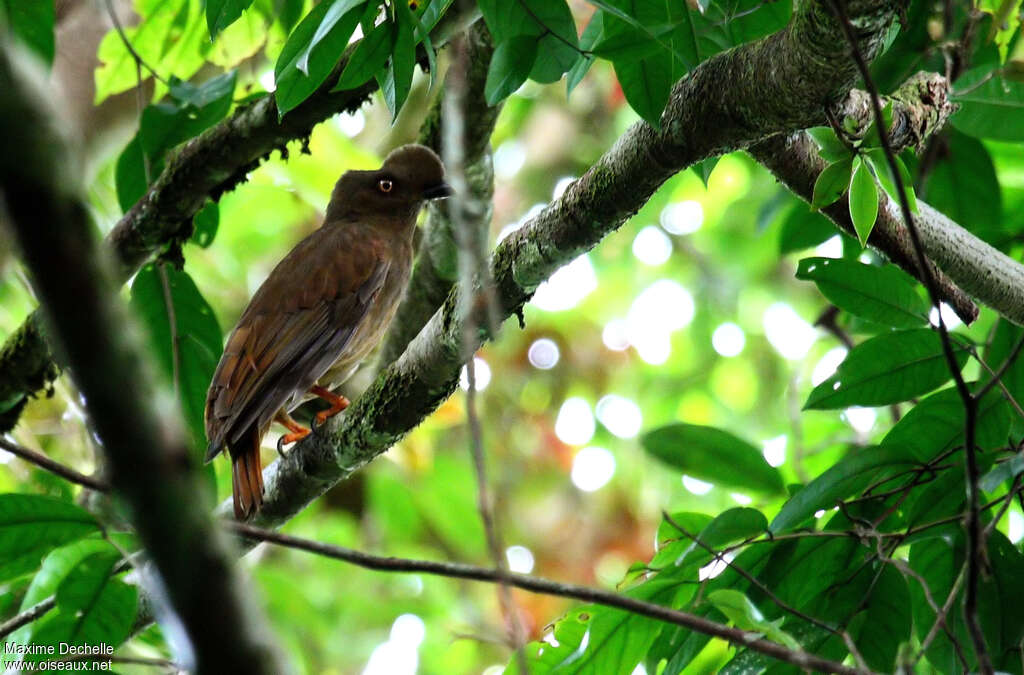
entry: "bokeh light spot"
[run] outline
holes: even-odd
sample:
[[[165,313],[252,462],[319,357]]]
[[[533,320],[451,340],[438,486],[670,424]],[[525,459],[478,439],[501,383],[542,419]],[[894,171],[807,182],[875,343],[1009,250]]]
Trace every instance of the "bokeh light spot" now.
[[[712,345],[716,352],[722,356],[727,357],[731,357],[736,356],[742,352],[745,346],[745,335],[743,330],[735,323],[728,322],[720,325],[716,328],[712,335]]]
[[[571,397],[563,402],[556,419],[555,428],[555,434],[563,442],[570,445],[584,445],[591,440],[595,431],[595,421],[589,404],[585,399],[578,397]]]
[[[574,458],[571,473],[571,480],[578,489],[587,492],[596,491],[608,483],[614,475],[616,466],[615,459],[611,452],[604,448],[598,447],[588,447],[579,451]]]
[[[635,437],[639,432],[642,426],[642,413],[640,408],[634,401],[615,394],[610,394],[601,398],[596,405],[596,415],[599,421],[615,436],[626,439]]]
[[[546,338],[542,338],[533,342],[528,349],[528,361],[535,367],[542,370],[547,370],[552,368],[558,363],[560,356],[560,352],[558,346],[553,340]]]

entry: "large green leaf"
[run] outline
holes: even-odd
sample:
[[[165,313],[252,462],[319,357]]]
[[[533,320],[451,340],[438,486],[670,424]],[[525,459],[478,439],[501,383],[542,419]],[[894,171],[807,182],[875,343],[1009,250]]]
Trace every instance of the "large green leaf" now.
[[[531,36],[518,35],[500,43],[495,50],[488,71],[485,86],[485,97],[488,104],[495,105],[517,90],[527,79],[537,55],[537,40]]]
[[[811,393],[805,405],[804,409],[833,409],[851,406],[876,406],[902,402],[933,390],[951,379],[939,335],[929,328],[887,333],[871,338],[851,350],[834,375],[817,386]],[[953,347],[956,361],[961,369],[967,358],[967,350],[953,337]]]
[[[511,2],[504,0],[480,0],[479,6],[489,29],[497,45],[517,35],[534,36],[537,40],[537,56],[529,75],[531,79],[541,83],[555,82],[578,61],[580,54],[575,23],[565,0],[518,0]]]
[[[403,106],[411,88],[415,59],[415,46],[414,27],[408,12],[399,12],[399,19],[397,24],[394,48],[385,71],[377,76],[378,81],[385,103],[392,114],[392,120],[396,119]]]
[[[990,240],[1002,234],[1002,197],[994,166],[988,151],[980,141],[952,129],[945,137],[946,151],[929,173],[922,195],[931,205],[971,231]],[[1024,108],[1019,114],[1024,115]]]
[[[116,647],[128,637],[135,619],[138,589],[114,577],[113,570],[121,558],[120,553],[107,551],[92,554],[82,559],[60,584],[56,592],[57,614],[44,623],[33,635],[31,643],[35,645],[95,645],[104,644]],[[45,654],[33,655],[30,660],[39,661],[48,659]]]
[[[706,548],[716,550],[728,545],[755,537],[766,532],[768,528],[767,520],[760,511],[750,508],[733,508],[724,511],[709,522],[703,514],[684,513],[672,514],[670,519],[663,520],[658,531],[657,538],[659,549],[649,564],[650,568],[704,566],[713,556]]]
[[[373,29],[369,34],[364,37],[350,57],[336,85],[332,91],[348,90],[357,87],[370,79],[384,66],[393,50],[396,32],[394,23],[390,21],[384,21]]]
[[[733,488],[746,489],[761,493],[779,494],[783,492],[784,485],[780,473],[766,462],[760,450],[743,440],[723,430],[706,426],[678,423],[666,426],[647,433],[641,439],[642,446],[650,453],[661,460],[691,476]]]
[[[960,110],[950,118],[954,126],[965,133],[977,137],[1013,142],[1024,142],[1024,83],[994,75],[991,66],[984,66],[969,71],[958,79],[950,98],[960,105]]]
[[[798,279],[814,281],[824,296],[839,308],[868,320],[885,325],[900,328],[909,328],[927,324],[929,305],[917,292],[916,283],[910,276],[892,265],[874,266],[847,259],[807,258],[800,261],[796,275]]]
[[[161,262],[159,267],[151,264],[144,267],[136,276],[131,289],[131,302],[147,329],[155,355],[163,373],[174,385],[190,433],[191,443],[197,458],[204,457],[206,446],[204,416],[206,393],[222,351],[222,333],[214,313],[188,274]]]
[[[281,117],[302,102],[322,84],[344,51],[361,15],[360,7],[351,7],[349,0],[326,0],[316,6],[299,24],[288,38],[275,64],[275,99]],[[350,8],[343,16],[333,17],[328,14],[336,6],[345,6]],[[321,27],[330,25],[327,29],[321,33]],[[314,37],[318,41],[313,44]]]
[[[7,580],[38,568],[43,557],[55,548],[78,539],[99,529],[97,522],[91,515],[72,503],[45,496],[24,494],[0,494],[0,581]]]
[[[616,75],[626,99],[635,112],[655,128],[659,128],[661,114],[668,100],[672,82],[672,56],[666,53],[656,53],[648,57],[637,60],[616,61],[614,65]]]
[[[206,14],[207,24],[211,39],[216,38],[218,34],[238,19],[244,11],[252,4],[253,0],[206,0]]]
[[[768,621],[761,612],[744,593],[733,589],[722,589],[708,593],[708,600],[734,624],[737,628],[762,634],[766,639],[778,642],[793,650],[799,650],[800,646],[794,638],[781,628],[782,620]]]
[[[817,511],[834,507],[838,501],[857,493],[872,481],[901,467],[916,464],[901,448],[890,446],[853,449],[842,459],[791,497],[772,521],[769,528],[774,534],[797,527],[812,517]]]
[[[55,51],[54,26],[55,22],[55,3],[51,0],[0,0],[0,20],[6,19],[7,25],[18,39],[48,65],[52,64]]]
[[[236,70],[217,76],[198,86],[172,78],[170,85],[171,101],[149,106],[143,110],[139,134],[143,152],[152,160],[158,159],[169,149],[195,136],[222,119],[230,109],[236,81]]]
[[[882,564],[878,571],[866,569],[868,591],[866,596],[859,594],[855,600],[858,605],[866,604],[866,610],[853,621],[850,632],[858,650],[871,668],[879,672],[893,672],[896,668],[896,658],[901,644],[909,640],[912,628],[911,598],[907,581],[893,565]]]
[[[584,77],[596,58],[590,51],[594,44],[602,38],[604,30],[604,13],[599,11],[594,13],[580,37],[580,47],[585,53],[581,54],[574,66],[567,73],[567,95],[571,95],[572,91]]]
[[[320,22],[312,36],[299,53],[294,66],[303,73],[309,76],[309,60],[313,50],[329,36],[333,30],[344,18],[347,14],[366,2],[366,0],[334,0]],[[351,35],[350,31],[345,43]]]
[[[965,414],[962,399],[955,388],[950,388],[931,395],[918,403],[890,430],[881,444],[901,449],[905,456],[925,462],[954,447],[963,443],[965,420]],[[998,390],[992,390],[978,405],[975,441],[978,449],[991,449],[1005,444],[1012,414],[1010,408]]]
[[[819,245],[837,234],[837,229],[828,219],[819,212],[807,208],[803,203],[799,203],[790,210],[782,222],[779,234],[779,254],[784,254],[809,248]]]
[[[73,569],[85,558],[95,553],[116,551],[109,542],[99,538],[89,538],[79,540],[53,550],[43,560],[40,569],[34,576],[22,599],[20,611],[27,610],[55,593],[58,587]],[[30,623],[17,631],[8,639],[19,644],[27,644],[35,626]]]

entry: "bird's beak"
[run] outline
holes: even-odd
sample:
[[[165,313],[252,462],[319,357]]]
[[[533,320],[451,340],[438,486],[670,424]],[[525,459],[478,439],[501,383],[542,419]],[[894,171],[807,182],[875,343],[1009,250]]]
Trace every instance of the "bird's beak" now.
[[[442,182],[435,185],[425,188],[423,192],[424,199],[428,200],[441,199],[451,196],[454,192],[452,188],[446,182]]]

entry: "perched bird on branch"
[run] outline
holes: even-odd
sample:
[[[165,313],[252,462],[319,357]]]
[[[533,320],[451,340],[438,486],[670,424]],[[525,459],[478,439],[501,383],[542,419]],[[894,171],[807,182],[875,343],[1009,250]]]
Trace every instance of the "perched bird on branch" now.
[[[413,233],[420,208],[426,201],[451,195],[442,164],[436,153],[421,145],[406,145],[392,152],[378,171],[346,171],[335,185],[322,227],[297,244],[275,268],[254,295],[229,338],[208,392],[205,412],[209,462],[226,447],[231,458],[234,511],[238,519],[249,519],[262,505],[263,487],[260,454],[261,440],[274,420],[288,428],[279,445],[296,442],[312,432],[291,418],[290,411],[310,398],[322,397],[331,407],[315,415],[318,425],[346,408],[348,400],[330,391],[348,379],[379,342],[394,315],[411,273]]]

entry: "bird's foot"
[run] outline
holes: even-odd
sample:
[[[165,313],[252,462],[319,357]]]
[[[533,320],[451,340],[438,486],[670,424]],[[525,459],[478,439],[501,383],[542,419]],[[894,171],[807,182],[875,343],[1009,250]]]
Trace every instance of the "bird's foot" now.
[[[335,394],[323,387],[316,385],[310,389],[310,392],[331,403],[331,407],[326,410],[318,412],[314,417],[312,423],[313,430],[317,430],[321,426],[330,418],[346,409],[350,405],[350,401],[346,397]]]
[[[303,426],[294,420],[287,412],[281,411],[275,416],[275,420],[287,428],[290,433],[282,435],[278,440],[277,445],[277,451],[282,458],[286,456],[283,446],[294,443],[306,437],[311,433],[311,429]]]

